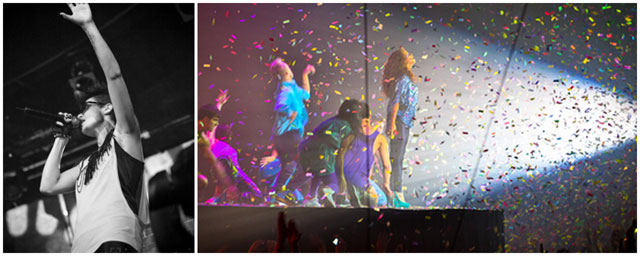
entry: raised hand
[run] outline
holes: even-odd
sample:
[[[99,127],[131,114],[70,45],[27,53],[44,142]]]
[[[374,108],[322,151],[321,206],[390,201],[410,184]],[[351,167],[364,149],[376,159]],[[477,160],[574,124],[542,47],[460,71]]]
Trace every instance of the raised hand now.
[[[293,247],[298,245],[297,244],[300,239],[302,234],[299,232],[293,219],[290,219],[288,223],[288,229],[287,227],[288,235],[288,240],[290,244],[290,247],[295,248]],[[292,252],[296,252],[297,251],[292,249]]]
[[[315,74],[315,70],[316,71],[314,66],[310,64],[309,63],[303,71],[303,75],[309,74],[311,75]]]
[[[222,106],[228,101],[230,97],[228,94],[228,90],[220,90],[220,93],[216,99],[216,105],[219,111],[220,109],[221,111]]]
[[[71,3],[72,4],[67,4],[69,7],[72,13],[71,15],[61,12],[60,14],[63,18],[72,22],[79,26],[83,26],[86,24],[93,22],[92,15],[89,5],[85,3],[79,3],[75,4]]]

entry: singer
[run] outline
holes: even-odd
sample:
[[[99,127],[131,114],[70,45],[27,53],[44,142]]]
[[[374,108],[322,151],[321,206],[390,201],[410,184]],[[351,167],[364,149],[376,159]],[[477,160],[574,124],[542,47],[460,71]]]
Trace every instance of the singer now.
[[[148,222],[148,210],[142,178],[144,166],[140,129],[124,79],[116,60],[93,20],[91,11],[88,4],[68,4],[72,14],[59,13],[63,18],[79,26],[87,35],[105,75],[107,90],[99,91],[85,99],[83,111],[75,117],[67,113],[60,113],[65,122],[54,135],[55,141],[44,166],[40,187],[41,192],[47,194],[57,194],[75,191],[77,202],[77,215],[75,235],[72,244],[72,252],[139,252],[142,248],[142,230]],[[63,172],[60,171],[60,164],[64,149],[70,138],[71,130],[78,125],[84,135],[96,138],[98,148],[74,167]]]

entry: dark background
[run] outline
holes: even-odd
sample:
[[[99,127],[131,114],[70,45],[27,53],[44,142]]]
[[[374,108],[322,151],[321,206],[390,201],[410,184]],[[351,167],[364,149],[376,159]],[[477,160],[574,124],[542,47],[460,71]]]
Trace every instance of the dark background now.
[[[38,192],[38,188],[43,165],[53,141],[50,131],[51,124],[16,112],[15,107],[29,107],[53,113],[62,112],[76,113],[80,110],[74,99],[72,89],[68,82],[72,64],[79,59],[94,61],[94,66],[99,66],[87,37],[78,26],[61,18],[59,12],[71,13],[66,4],[4,4],[3,22],[4,30],[3,132],[4,138],[4,212],[28,202],[30,211],[35,212],[37,200],[44,199],[46,212],[60,218],[59,230],[65,230],[56,197],[44,197]],[[147,157],[174,147],[193,139],[194,77],[193,65],[194,39],[194,6],[190,4],[91,4],[94,20],[118,61],[127,85],[141,129],[148,137],[143,140],[144,155]],[[5,221],[4,251],[65,251],[64,247],[56,249],[47,247],[47,240],[62,236],[39,237],[37,233],[31,231],[15,240],[8,233]],[[76,132],[66,148],[61,170],[69,168],[95,149],[95,140]],[[75,198],[70,194],[65,196],[69,210],[75,206]],[[30,231],[34,226],[35,216],[26,220]]]

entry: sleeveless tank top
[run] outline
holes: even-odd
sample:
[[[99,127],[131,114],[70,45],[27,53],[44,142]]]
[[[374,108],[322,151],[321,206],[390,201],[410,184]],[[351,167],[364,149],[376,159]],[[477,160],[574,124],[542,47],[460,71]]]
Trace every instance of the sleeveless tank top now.
[[[375,160],[374,158],[373,145],[379,133],[376,129],[374,133],[368,136],[361,135],[357,135],[345,153],[344,160],[344,173],[346,181],[363,189],[368,185],[368,174]]]
[[[148,202],[146,194],[146,189],[143,183],[144,163],[134,158],[124,151],[113,137],[108,143],[112,143],[110,148],[98,163],[94,176],[88,184],[84,185],[87,158],[82,161],[80,167],[80,174],[77,179],[75,192],[77,204],[77,216],[72,247],[72,252],[95,252],[102,243],[109,241],[117,241],[129,244],[139,252],[142,252],[142,231],[148,220]]]

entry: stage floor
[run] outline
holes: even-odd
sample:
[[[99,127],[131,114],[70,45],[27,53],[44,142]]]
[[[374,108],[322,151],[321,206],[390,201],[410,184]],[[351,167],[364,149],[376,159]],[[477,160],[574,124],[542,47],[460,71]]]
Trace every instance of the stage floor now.
[[[500,252],[504,250],[503,211],[450,209],[442,210],[345,208],[259,207],[216,206],[202,206],[198,206],[198,252],[248,252],[253,242],[277,240],[277,215],[283,210],[286,214],[286,221],[293,218],[302,236],[299,243],[301,252],[425,252]]]

